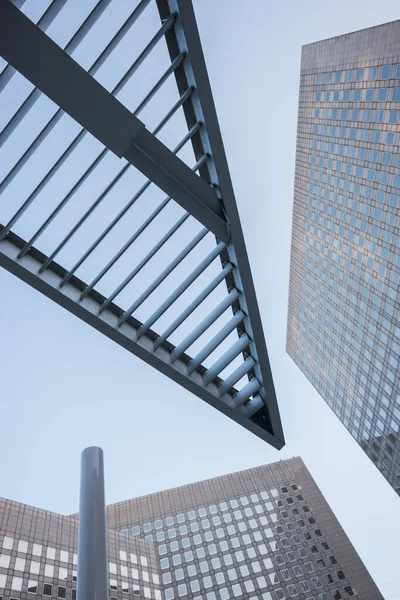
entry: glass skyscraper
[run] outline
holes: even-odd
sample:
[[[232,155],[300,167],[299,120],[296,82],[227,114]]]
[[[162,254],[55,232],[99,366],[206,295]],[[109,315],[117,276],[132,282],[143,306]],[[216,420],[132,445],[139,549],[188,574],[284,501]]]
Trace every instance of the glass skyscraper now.
[[[383,600],[382,596],[301,459],[295,458],[191,484],[107,506],[109,591],[109,600],[229,600],[237,598],[241,600],[345,600],[356,597],[360,600]],[[0,498],[0,600],[75,600],[77,581],[77,552],[78,522],[77,515],[63,516]]]
[[[294,598],[301,600],[343,600],[357,596],[361,600],[381,600],[382,596],[301,459],[294,458],[114,504],[107,508],[107,522],[109,527],[129,537],[141,538],[156,547],[159,558],[165,600],[176,600],[183,598],[194,600],[283,600]]]
[[[398,493],[400,493],[400,398],[399,369],[400,344],[399,301],[400,266],[400,154],[400,20],[305,46],[302,51],[289,298],[287,351],[331,408]]]

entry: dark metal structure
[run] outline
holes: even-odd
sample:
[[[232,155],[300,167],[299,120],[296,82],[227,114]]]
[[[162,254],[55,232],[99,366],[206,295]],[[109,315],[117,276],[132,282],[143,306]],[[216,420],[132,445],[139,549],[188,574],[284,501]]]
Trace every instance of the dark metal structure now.
[[[69,40],[65,40],[64,30],[71,26],[70,2],[52,0],[43,16],[29,15],[30,4],[0,0],[0,53],[5,61],[0,77],[0,88],[5,105],[0,135],[1,147],[10,148],[0,181],[0,265],[278,449],[284,441],[265,341],[241,226],[191,1],[187,0],[142,0],[124,19],[111,39],[103,23],[111,22],[118,4],[103,0],[94,3],[90,13],[82,16]],[[145,28],[139,23],[153,23],[156,9],[161,22],[119,79],[110,83],[120,69],[121,61],[113,59],[120,47],[135,29],[139,39]],[[142,94],[134,111],[123,94],[137,94],[143,87],[134,80],[141,72],[146,85],[164,60],[166,66],[147,93]],[[131,176],[142,184],[125,204],[115,194]],[[150,126],[146,117],[148,106],[163,106],[158,124]],[[169,140],[180,127],[184,129],[181,138],[172,145]],[[88,44],[94,37],[105,41],[100,49]],[[102,180],[104,186],[90,203],[88,199]],[[165,108],[165,89],[174,101]],[[13,84],[19,90],[17,102],[11,94]],[[174,76],[177,83],[172,93],[171,82]],[[97,233],[94,224],[102,223]]]

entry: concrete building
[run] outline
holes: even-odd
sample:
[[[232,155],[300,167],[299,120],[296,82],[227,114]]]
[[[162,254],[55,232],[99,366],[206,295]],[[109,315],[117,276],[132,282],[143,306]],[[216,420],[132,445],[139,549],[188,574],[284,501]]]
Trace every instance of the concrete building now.
[[[356,595],[361,600],[379,600],[383,598],[301,459],[288,460],[200,482],[111,505],[107,509],[110,600],[170,600],[180,598],[210,600],[246,599],[283,600],[296,597],[300,600],[342,600]],[[49,599],[74,600],[76,596],[78,515],[64,516],[3,499],[0,503],[0,600],[20,600]]]
[[[400,331],[398,319],[400,268],[400,158],[399,153],[400,131],[400,20],[305,46],[302,51],[293,222],[287,339],[287,351],[327,403],[398,493],[400,493],[400,390],[399,379]]]
[[[9,500],[0,498],[0,600],[22,600],[49,599],[76,600],[78,530],[78,520],[73,518],[46,511]],[[108,530],[108,549],[110,600],[116,600],[120,598],[140,600],[138,598],[158,600],[162,599],[159,559],[153,544],[148,543],[137,538],[124,536],[114,531]]]

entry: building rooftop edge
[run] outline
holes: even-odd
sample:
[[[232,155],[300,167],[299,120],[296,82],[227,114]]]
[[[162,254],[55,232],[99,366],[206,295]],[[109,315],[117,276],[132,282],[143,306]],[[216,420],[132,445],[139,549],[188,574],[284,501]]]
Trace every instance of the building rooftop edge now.
[[[323,39],[324,40],[319,40],[302,45],[302,49],[306,49],[312,46],[319,44],[323,44],[332,40],[336,40],[340,38],[344,38],[352,36],[368,30],[375,29],[395,24],[396,23],[400,24],[400,19],[395,20],[368,27],[363,28],[358,30],[342,34]]]
[[[168,488],[155,492],[132,498],[130,498],[107,505],[107,508],[113,507],[134,500],[142,500],[147,497],[179,490],[194,485],[207,483],[226,478],[243,473],[251,472],[264,467],[272,467],[284,463],[290,463],[296,460],[300,460],[303,464],[305,466],[303,459],[299,456],[293,456],[292,458],[284,459],[280,459],[280,460],[237,471],[231,473],[227,473],[213,477],[193,482],[170,488]]]

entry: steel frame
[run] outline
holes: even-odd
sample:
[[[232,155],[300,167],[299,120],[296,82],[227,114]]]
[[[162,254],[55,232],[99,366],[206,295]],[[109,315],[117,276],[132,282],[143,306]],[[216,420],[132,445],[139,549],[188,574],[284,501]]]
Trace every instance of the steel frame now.
[[[39,234],[25,242],[12,231],[13,221],[0,227],[0,264],[9,271],[228,416],[277,448],[285,445],[265,340],[238,212],[191,0],[156,0],[172,65],[153,89],[154,94],[169,75],[174,74],[181,99],[168,113],[183,107],[189,133],[181,143],[191,142],[197,162],[191,169],[148,130],[143,123],[53,41],[8,0],[0,0],[0,53],[8,63],[9,72],[15,69],[30,81],[76,121],[87,131],[103,143],[106,150],[124,159],[130,164],[149,177],[144,189],[153,182],[167,194],[165,205],[172,199],[186,210],[181,222],[191,215],[205,227],[137,299],[129,308],[124,310],[113,302],[116,294],[106,298],[94,289],[98,278],[87,284],[74,275],[77,265],[69,272],[54,261],[54,254],[48,257],[32,245]],[[214,234],[217,242],[216,248],[170,296],[145,323],[138,322],[133,312],[209,231]],[[153,324],[214,259],[220,258],[222,272],[161,335],[150,329]],[[167,338],[223,279],[227,287],[227,298],[175,348]],[[213,324],[218,315],[230,308],[234,311],[231,319],[193,359],[185,353],[193,341]],[[207,370],[201,363],[234,329],[238,334],[238,340]],[[239,355],[243,355],[243,363],[223,381],[217,375]],[[249,382],[239,391],[232,387],[246,374]],[[142,0],[137,10],[141,11],[148,0]],[[132,277],[142,268],[139,263]],[[163,244],[161,239],[154,252]],[[68,198],[56,210],[61,210]],[[168,119],[168,114],[159,127]]]

